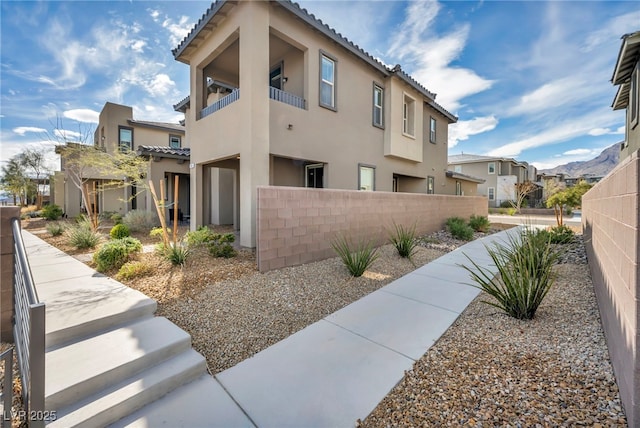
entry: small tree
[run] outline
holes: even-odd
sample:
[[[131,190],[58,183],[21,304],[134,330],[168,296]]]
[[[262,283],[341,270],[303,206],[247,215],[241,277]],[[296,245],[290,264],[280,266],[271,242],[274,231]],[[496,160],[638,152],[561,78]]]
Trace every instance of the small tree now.
[[[26,172],[18,157],[14,156],[4,165],[2,167],[2,176],[0,179],[0,185],[2,189],[10,193],[13,198],[13,204],[16,205],[18,197],[20,198],[22,204],[24,204],[27,198],[28,182],[28,177],[26,176]]]
[[[40,181],[40,177],[48,175],[49,171],[46,165],[46,160],[44,150],[27,149],[18,155],[19,161],[26,171],[31,173],[32,177],[35,177],[36,181],[35,187],[36,205],[37,209],[42,208],[42,195],[39,189]]]
[[[537,190],[538,186],[534,183],[530,181],[526,181],[524,182],[515,184],[515,200],[509,201],[513,208],[517,210],[519,214],[525,198],[536,190]]]
[[[566,188],[555,193],[548,198],[546,204],[549,208],[553,207],[558,227],[559,226],[563,226],[563,213],[566,208],[573,208],[581,206],[582,197],[592,186],[584,181],[581,181],[573,187]]]

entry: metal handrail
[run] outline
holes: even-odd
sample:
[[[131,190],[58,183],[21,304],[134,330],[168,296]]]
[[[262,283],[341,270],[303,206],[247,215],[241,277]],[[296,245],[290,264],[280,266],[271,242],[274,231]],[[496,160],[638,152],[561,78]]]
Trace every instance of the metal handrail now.
[[[274,87],[269,87],[269,98],[301,109],[306,109],[306,103],[304,99],[300,97]]]
[[[223,108],[236,101],[240,98],[240,89],[236,88],[229,94],[201,110],[200,115],[200,119],[201,119]]]
[[[11,222],[14,241],[14,318],[13,329],[17,352],[19,370],[22,383],[22,395],[25,413],[29,426],[34,427],[44,426],[44,418],[30,418],[31,415],[42,415],[44,411],[45,381],[45,304],[38,299],[21,232],[19,219],[13,218]]]

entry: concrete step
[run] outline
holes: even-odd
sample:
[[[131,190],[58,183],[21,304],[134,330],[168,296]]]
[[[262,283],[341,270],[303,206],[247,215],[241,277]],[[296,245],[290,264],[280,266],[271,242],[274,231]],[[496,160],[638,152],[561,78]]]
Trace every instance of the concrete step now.
[[[147,370],[141,372],[121,382],[58,411],[56,420],[47,426],[54,428],[59,427],[72,428],[70,427],[102,427],[117,421],[126,416],[161,398],[173,390],[203,376],[207,376],[205,359],[193,349],[189,349]],[[178,407],[175,412],[182,412]],[[204,400],[210,397],[200,397]]]
[[[102,390],[109,388],[140,372],[191,348],[190,336],[165,318],[156,317],[136,322],[96,336],[46,352],[45,409],[50,410],[60,410]]]

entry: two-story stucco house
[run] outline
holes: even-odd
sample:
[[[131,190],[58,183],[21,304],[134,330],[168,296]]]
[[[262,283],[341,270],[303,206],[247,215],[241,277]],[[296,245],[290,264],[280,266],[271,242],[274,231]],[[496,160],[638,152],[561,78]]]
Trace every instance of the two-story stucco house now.
[[[502,202],[515,200],[515,185],[530,180],[529,175],[530,170],[529,165],[525,162],[520,162],[511,158],[494,157],[466,154],[459,155],[453,155],[448,157],[449,169],[455,172],[466,174],[483,179],[484,183],[479,183],[477,189],[477,194],[486,196],[490,207],[499,207]]]
[[[620,161],[624,160],[632,153],[640,149],[640,36],[640,31],[624,35],[620,50],[612,78],[612,83],[619,86],[612,106],[614,110],[626,109],[625,134],[625,139],[621,146]]]
[[[146,177],[154,181],[156,188],[162,178],[172,184],[166,186],[168,201],[172,202],[173,184],[174,176],[180,175],[179,208],[183,216],[188,216],[190,208],[189,149],[186,143],[184,126],[179,124],[134,120],[132,107],[107,102],[99,114],[99,121],[94,134],[94,145],[107,153],[112,153],[118,150],[132,150],[143,156],[149,157],[150,161]],[[157,212],[150,194],[143,190],[125,186],[105,186],[106,183],[114,182],[115,177],[105,177],[99,173],[88,170],[90,175],[88,183],[91,189],[94,183],[104,190],[98,193],[97,212],[113,212],[125,215],[129,210],[141,209]],[[61,171],[55,173],[55,199],[69,217],[78,216],[84,209],[80,191],[72,182],[65,177],[65,157],[61,155]]]
[[[173,52],[175,59],[190,66],[190,95],[174,107],[185,112],[187,139],[191,148],[192,226],[227,221],[239,226],[241,246],[255,247],[256,207],[256,187],[262,185],[299,186],[322,188],[430,193],[445,193],[448,127],[458,119],[435,102],[435,95],[403,72],[400,66],[387,67],[291,1],[218,1],[213,3],[189,34]]]

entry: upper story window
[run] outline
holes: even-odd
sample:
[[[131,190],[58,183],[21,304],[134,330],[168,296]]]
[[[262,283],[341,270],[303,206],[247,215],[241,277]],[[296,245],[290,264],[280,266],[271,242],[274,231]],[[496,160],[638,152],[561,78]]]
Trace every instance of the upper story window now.
[[[403,103],[403,134],[413,137],[415,136],[415,99],[414,99],[406,94],[404,94]]]
[[[170,135],[169,140],[169,146],[172,148],[180,148],[181,146],[181,137],[176,135]]]
[[[462,166],[460,165],[455,165],[454,167],[454,171],[457,173],[462,173]]]
[[[337,61],[324,53],[321,53],[320,76],[320,106],[335,110],[336,110],[336,69]]]
[[[120,151],[133,150],[133,128],[119,126],[119,147]]]
[[[631,77],[629,99],[629,120],[630,128],[633,129],[636,127],[639,121],[640,97],[639,98],[640,86],[640,60],[636,65]]]
[[[495,174],[496,170],[496,166],[495,162],[489,162],[488,165],[488,174]]]
[[[432,117],[430,117],[430,142],[435,144],[436,142],[436,119]]]
[[[373,125],[379,127],[383,128],[383,111],[384,93],[384,89],[380,86],[374,83],[373,88]]]

